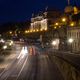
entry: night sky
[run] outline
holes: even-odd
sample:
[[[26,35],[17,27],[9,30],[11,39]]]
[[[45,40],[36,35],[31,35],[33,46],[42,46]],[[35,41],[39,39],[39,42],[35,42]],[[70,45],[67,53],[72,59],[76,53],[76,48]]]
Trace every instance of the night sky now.
[[[45,8],[46,6],[51,7],[55,7],[59,9],[63,10],[67,4],[67,0],[0,0],[0,25],[1,23],[14,22],[23,21],[30,20],[32,12],[33,13],[39,13],[37,12],[45,10]],[[80,0],[76,0],[78,2],[76,3],[79,7],[80,3]],[[73,0],[71,2],[71,4],[73,4],[75,0],[73,2]]]

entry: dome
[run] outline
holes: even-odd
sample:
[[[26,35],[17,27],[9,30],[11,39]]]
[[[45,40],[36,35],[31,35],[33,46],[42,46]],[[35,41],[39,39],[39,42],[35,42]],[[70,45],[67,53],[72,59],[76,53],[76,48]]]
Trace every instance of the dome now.
[[[71,6],[67,6],[65,9],[65,13],[70,13],[74,11],[73,7]]]

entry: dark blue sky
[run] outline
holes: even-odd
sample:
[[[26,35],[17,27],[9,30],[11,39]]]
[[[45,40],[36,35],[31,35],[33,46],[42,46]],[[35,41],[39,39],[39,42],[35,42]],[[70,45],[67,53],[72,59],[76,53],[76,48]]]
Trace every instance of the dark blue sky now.
[[[33,12],[37,13],[42,10],[44,10],[46,6],[55,7],[59,9],[63,10],[67,4],[67,0],[0,0],[0,23],[12,22],[21,21],[25,21],[30,19],[31,15]],[[80,4],[80,0],[76,0],[79,2],[77,2],[79,6]],[[70,2],[73,3],[75,2],[72,2],[73,0]]]

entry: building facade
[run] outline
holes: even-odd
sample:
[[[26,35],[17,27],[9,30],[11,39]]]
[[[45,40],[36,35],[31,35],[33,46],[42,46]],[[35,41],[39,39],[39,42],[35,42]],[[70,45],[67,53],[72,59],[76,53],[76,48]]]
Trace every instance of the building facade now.
[[[41,30],[45,30],[49,29],[50,25],[51,25],[55,22],[53,21],[60,16],[61,12],[57,10],[47,10],[47,11],[40,13],[36,16],[33,16],[31,19],[31,23],[30,30],[34,30],[38,29]]]
[[[75,9],[75,11],[71,11],[74,10],[74,9],[71,8],[67,8],[67,10],[69,9],[69,11],[66,11],[66,12],[70,12],[70,14],[68,15],[67,17],[71,18],[72,15],[74,17],[74,19],[68,19],[68,18],[66,18],[66,19],[68,19],[68,20],[63,19],[63,22],[61,22],[61,19],[64,17],[65,18],[64,13],[63,14],[59,11],[58,10],[47,10],[47,11],[40,13],[37,15],[36,16],[34,15],[32,16],[32,18],[31,18],[31,24],[29,29],[29,31],[32,31],[30,32],[30,36],[34,37],[34,36],[38,36],[38,38],[41,36],[41,39],[43,41],[43,38],[46,39],[44,40],[45,41],[45,40],[48,40],[49,41],[50,40],[50,41],[53,40],[57,42],[58,41],[59,42],[57,46],[58,46],[58,49],[66,51],[65,50],[72,50],[73,52],[79,52],[80,51],[80,42],[79,42],[80,41],[80,23],[79,23],[80,22],[80,19],[78,19],[80,16],[79,16],[79,12],[77,13],[77,10]],[[73,42],[70,43],[68,42],[68,39],[72,38],[73,39]],[[71,25],[70,25],[70,22],[76,22],[78,25],[75,25],[73,23],[71,23]],[[77,14],[78,14],[79,17],[77,18]],[[44,30],[46,30],[46,32],[44,33]],[[68,13],[65,14],[66,16]],[[75,14],[72,13],[75,12]],[[78,19],[78,20],[75,20],[75,19]],[[65,21],[68,21],[65,23]],[[36,31],[38,32],[36,33]],[[33,36],[34,33],[34,36]],[[56,41],[57,38],[57,41]],[[71,15],[69,16],[69,15]],[[71,27],[71,26],[73,26]],[[53,28],[53,27],[55,27]],[[33,33],[31,34],[31,33]],[[75,16],[74,16],[75,15]],[[56,24],[55,23],[56,23]],[[54,25],[55,24],[55,25]],[[56,25],[56,26],[55,25]],[[55,28],[55,29],[54,29]],[[35,33],[34,32],[35,32]]]
[[[80,26],[76,27],[72,27],[68,28],[67,33],[67,39],[71,39],[69,38],[73,39],[73,42],[71,43],[68,42],[69,48],[70,49],[74,52],[79,52],[80,50]]]

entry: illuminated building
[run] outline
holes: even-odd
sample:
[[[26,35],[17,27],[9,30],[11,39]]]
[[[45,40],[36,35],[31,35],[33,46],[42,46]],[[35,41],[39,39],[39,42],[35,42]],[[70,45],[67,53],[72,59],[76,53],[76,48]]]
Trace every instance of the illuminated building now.
[[[79,52],[80,50],[80,27],[78,26],[76,27],[72,27],[74,28],[70,27],[68,28],[67,33],[67,39],[71,38],[75,39],[74,40],[72,44],[67,44],[71,46],[69,47],[71,47],[73,52]]]
[[[56,10],[48,10],[48,9],[44,12],[40,13],[36,16],[33,16],[31,19],[31,23],[30,30],[37,30],[35,29],[42,30],[46,30],[50,28],[50,25],[54,23],[55,19],[59,17],[61,13],[60,11]]]

